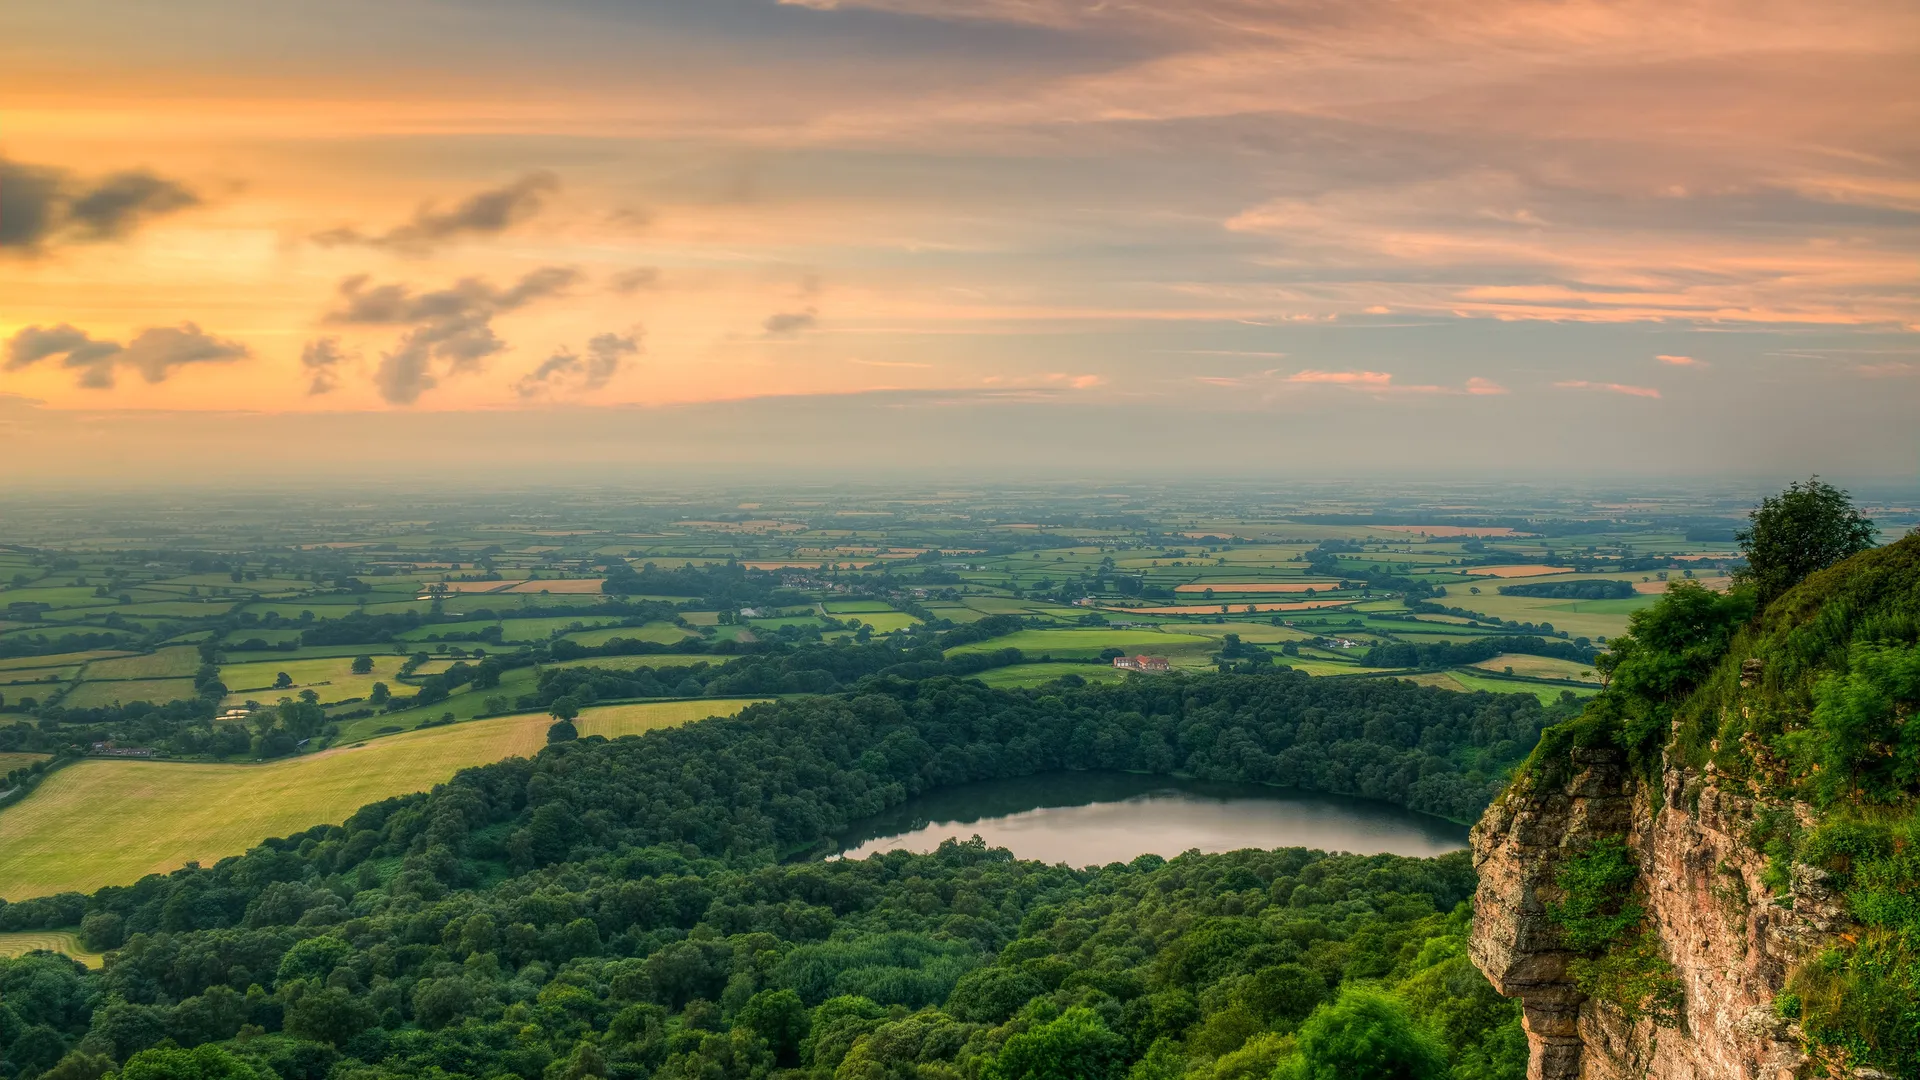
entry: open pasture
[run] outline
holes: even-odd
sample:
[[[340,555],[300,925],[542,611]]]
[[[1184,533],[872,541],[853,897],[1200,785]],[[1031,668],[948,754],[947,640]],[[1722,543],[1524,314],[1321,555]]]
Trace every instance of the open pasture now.
[[[1583,601],[1502,595],[1489,591],[1477,596],[1450,594],[1445,603],[1499,619],[1526,623],[1547,624],[1576,636],[1613,637],[1625,633],[1630,613],[1657,602],[1658,596],[1643,594],[1628,599]]]
[[[1212,650],[1216,645],[1213,639],[1195,635],[1132,629],[1047,629],[1022,630],[986,641],[966,644],[947,650],[948,656],[995,651],[1008,647],[1017,648],[1030,655],[1097,656],[1104,649],[1117,648],[1129,653],[1164,655],[1174,651]]]
[[[1512,675],[1536,678],[1561,679],[1591,683],[1597,687],[1601,682],[1592,665],[1562,659],[1519,654],[1504,654],[1470,666],[1487,671],[1504,673],[1510,671]]]
[[[1558,700],[1561,694],[1569,692],[1584,698],[1600,692],[1598,686],[1559,686],[1541,682],[1530,682],[1492,677],[1470,668],[1457,668],[1447,673],[1467,692],[1484,691],[1499,694],[1532,693],[1544,704],[1550,704]]]
[[[80,665],[69,665],[57,667],[17,668],[0,670],[0,686],[69,681],[76,677],[81,669]]]
[[[1225,601],[1180,605],[1155,605],[1136,607],[1105,607],[1101,609],[1109,614],[1144,614],[1205,616],[1219,614],[1246,614],[1251,607],[1253,612],[1278,612],[1309,611],[1350,607],[1356,598],[1303,601],[1271,602],[1239,601]],[[1229,610],[1222,611],[1223,606]]]
[[[668,623],[655,623],[637,627],[627,626],[613,626],[564,634],[564,639],[586,646],[599,646],[616,639],[625,639],[652,642],[663,644],[674,644],[689,637],[698,636],[685,629]]]
[[[530,580],[513,584],[504,591],[511,593],[556,594],[580,595],[585,594],[602,595],[604,579],[594,578],[592,579],[578,579]]]
[[[161,704],[176,700],[184,700],[195,696],[193,680],[189,678],[139,679],[81,682],[60,700],[59,705],[68,708],[102,708],[118,703],[124,704],[139,701]]]
[[[431,788],[464,768],[539,753],[552,720],[544,715],[526,714],[414,731],[266,764],[195,764],[123,760],[87,760],[57,771],[18,804],[0,811],[0,827],[8,841],[0,846],[0,898],[14,900],[66,891],[89,892],[108,884],[130,884],[147,874],[168,872],[196,859],[206,865],[243,852],[268,837],[281,836],[318,824],[340,822],[366,803]],[[618,737],[710,716],[736,714],[749,700],[719,699],[587,709],[575,723],[582,733]]]
[[[425,582],[420,585],[421,590],[433,589],[450,594],[480,594],[504,592],[517,583],[509,580],[489,581],[471,581],[449,580],[436,582]]]
[[[919,625],[919,619],[905,613],[894,611],[885,611],[835,616],[850,624],[857,619],[862,625],[871,627],[875,633],[889,633],[899,630],[904,630]]]
[[[1556,567],[1543,564],[1517,564],[1511,565],[1460,567],[1458,572],[1467,576],[1505,578],[1532,578],[1574,573],[1574,567]]]
[[[312,689],[318,693],[322,704],[367,697],[375,681],[384,682],[398,692],[406,692],[397,679],[403,658],[393,655],[370,655],[374,663],[371,673],[359,674],[352,673],[353,657],[298,659],[274,659],[222,665],[221,680],[230,690],[229,705],[249,699],[272,701],[284,696],[296,698],[301,690]],[[292,678],[292,687],[274,688],[278,675],[284,672]]]
[[[59,952],[91,968],[100,968],[105,960],[102,954],[89,951],[82,946],[76,932],[57,930],[38,930],[0,933],[0,957],[15,958],[37,951]]]
[[[51,756],[41,753],[0,751],[0,776],[19,768],[30,766]]]
[[[86,666],[83,675],[88,680],[135,679],[149,679],[192,676],[201,664],[198,650],[192,646],[173,646],[158,650],[151,654],[127,656],[94,661]]]
[[[100,659],[129,655],[127,653],[113,650],[91,650],[38,656],[13,657],[0,660],[0,672],[18,668],[34,668],[52,666],[76,665]]]
[[[1176,586],[1174,591],[1181,594],[1200,593],[1210,591],[1216,594],[1256,594],[1301,593],[1309,591],[1324,592],[1337,590],[1339,582],[1319,580],[1308,581],[1291,580],[1263,582],[1193,582]]]

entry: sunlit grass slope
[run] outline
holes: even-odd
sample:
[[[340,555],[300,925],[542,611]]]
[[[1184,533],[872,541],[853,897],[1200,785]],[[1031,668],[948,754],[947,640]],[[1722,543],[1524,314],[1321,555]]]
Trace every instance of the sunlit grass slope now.
[[[302,757],[263,764],[197,764],[128,760],[87,760],[54,773],[20,803],[0,812],[0,896],[10,900],[133,882],[145,874],[169,872],[195,860],[207,864],[242,852],[264,840],[320,824],[342,822],[361,806],[385,798],[425,790],[452,777],[460,769],[539,752],[552,720],[545,715],[519,715],[413,731]],[[626,736],[711,716],[736,714],[749,701],[719,699],[609,706],[585,711],[575,723],[582,735]]]

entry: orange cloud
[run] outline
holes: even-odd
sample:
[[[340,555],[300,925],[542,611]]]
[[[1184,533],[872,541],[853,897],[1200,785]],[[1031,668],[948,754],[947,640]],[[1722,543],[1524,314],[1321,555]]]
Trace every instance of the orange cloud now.
[[[1667,354],[1658,354],[1655,359],[1666,364],[1676,366],[1707,366],[1705,362],[1691,356]]]
[[[1327,371],[1306,369],[1289,376],[1286,381],[1296,383],[1315,383],[1368,386],[1385,386],[1390,383],[1393,377],[1390,373],[1370,371]]]
[[[1566,389],[1608,392],[1631,396],[1659,399],[1662,395],[1658,389],[1618,383],[1602,382],[1595,382],[1584,380],[1556,381],[1555,387]]]

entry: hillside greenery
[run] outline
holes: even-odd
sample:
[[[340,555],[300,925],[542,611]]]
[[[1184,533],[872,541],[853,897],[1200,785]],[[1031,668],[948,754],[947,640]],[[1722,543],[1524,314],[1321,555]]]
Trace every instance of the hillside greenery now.
[[[1633,614],[1630,630],[1599,661],[1611,684],[1576,719],[1547,730],[1522,774],[1528,785],[1566,776],[1575,747],[1620,747],[1658,800],[1662,765],[1681,764],[1755,798],[1759,810],[1747,840],[1770,861],[1766,877],[1776,903],[1789,908],[1806,888],[1830,890],[1843,899],[1857,927],[1793,972],[1778,1004],[1815,1051],[1903,1075],[1920,1075],[1920,722],[1920,537],[1912,537],[1812,572],[1760,609],[1761,578],[1777,589],[1784,579],[1765,558],[1750,583],[1725,594],[1677,581],[1657,605]],[[1616,977],[1603,988],[1625,1012],[1655,1009],[1674,988],[1659,977],[1665,961],[1635,925],[1621,925],[1588,946],[1590,971],[1611,970]],[[1816,507],[1843,536],[1828,546],[1842,552],[1856,544],[1862,525],[1856,515]],[[1614,883],[1614,914],[1635,914],[1632,879]],[[1787,543],[1776,520],[1770,542],[1796,552],[1820,546]],[[1796,802],[1815,811],[1810,827],[1792,810]],[[1558,912],[1571,938],[1580,923]]]

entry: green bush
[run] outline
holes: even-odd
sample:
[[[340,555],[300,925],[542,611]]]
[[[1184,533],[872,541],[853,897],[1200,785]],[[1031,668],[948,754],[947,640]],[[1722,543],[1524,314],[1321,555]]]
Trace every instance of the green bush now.
[[[1114,1080],[1124,1071],[1128,1055],[1126,1040],[1109,1029],[1096,1012],[1085,1008],[1078,1008],[1008,1039],[999,1053],[981,1069],[981,1080]]]
[[[1440,1080],[1448,1075],[1447,1053],[1435,1038],[1415,1025],[1400,1002],[1378,991],[1349,986],[1335,1003],[1314,1012],[1298,1033],[1298,1056],[1280,1064],[1273,1074],[1274,1080]]]

